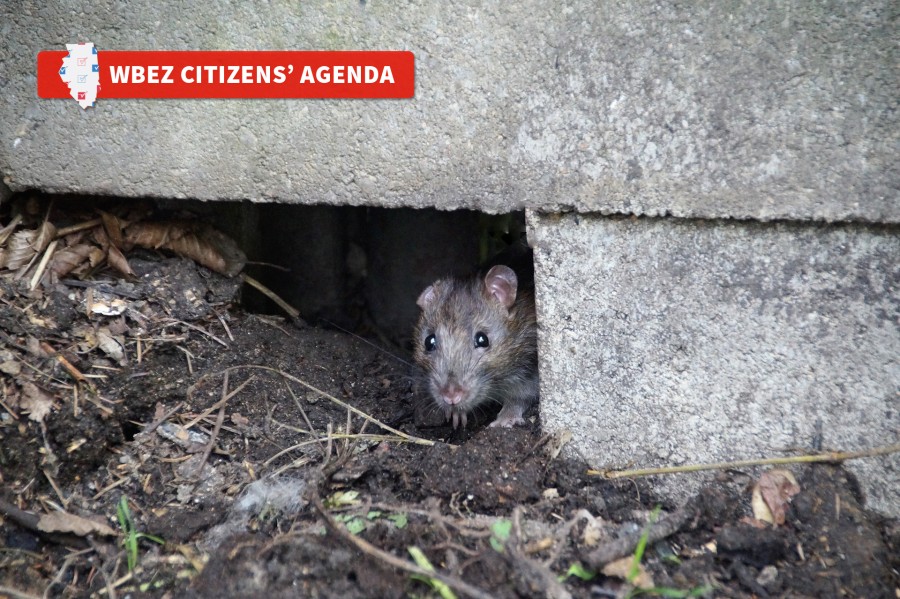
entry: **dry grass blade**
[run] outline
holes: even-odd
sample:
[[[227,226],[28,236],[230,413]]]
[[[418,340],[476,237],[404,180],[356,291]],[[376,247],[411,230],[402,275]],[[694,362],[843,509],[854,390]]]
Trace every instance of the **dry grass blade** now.
[[[436,445],[434,441],[413,436],[391,427],[359,409],[352,406],[306,382],[279,369],[260,365],[242,365],[232,367],[218,373],[213,373],[204,376],[187,391],[189,395],[208,378],[222,374],[227,371],[246,369],[262,370],[274,373],[303,386],[308,389],[317,393],[336,404],[350,411],[354,414],[411,443],[431,446]]]
[[[754,466],[796,464],[800,463],[841,462],[846,460],[880,456],[900,452],[900,444],[894,444],[855,452],[831,452],[827,453],[775,458],[767,458],[726,462],[687,465],[676,467],[667,467],[625,470],[589,470],[587,475],[598,476],[609,479],[665,474],[674,474],[710,470],[719,470],[750,467]]]

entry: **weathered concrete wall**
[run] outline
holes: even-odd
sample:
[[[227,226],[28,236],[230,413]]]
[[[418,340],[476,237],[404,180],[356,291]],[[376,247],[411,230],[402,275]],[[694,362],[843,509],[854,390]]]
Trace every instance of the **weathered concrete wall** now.
[[[572,430],[574,447],[600,467],[644,467],[780,456],[802,448],[813,452],[817,437],[825,450],[861,450],[900,442],[900,237],[896,229],[845,225],[771,224],[530,214],[530,238],[535,250],[541,367],[541,411],[545,428]],[[900,454],[852,462],[850,467],[859,473],[872,508],[900,515]],[[693,488],[682,477],[661,479],[672,493],[683,495]]]
[[[889,1],[795,3],[784,0],[667,5],[654,2],[598,3],[594,1],[486,3],[276,0],[265,4],[214,1],[199,10],[192,3],[106,0],[8,0],[0,4],[0,171],[11,188],[100,194],[448,208],[468,207],[503,212],[523,207],[660,215],[900,222],[897,94],[896,3]],[[104,49],[409,49],[417,56],[416,97],[407,101],[189,101],[103,100],[84,113],[70,100],[38,100],[35,91],[35,53],[87,40]]]

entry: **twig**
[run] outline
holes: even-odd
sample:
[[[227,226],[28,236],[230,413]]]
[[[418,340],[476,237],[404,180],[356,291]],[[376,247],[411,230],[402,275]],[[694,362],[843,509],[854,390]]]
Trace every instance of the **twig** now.
[[[89,544],[94,550],[98,557],[99,563],[98,568],[104,580],[106,586],[106,590],[110,599],[117,599],[117,594],[115,590],[115,585],[112,580],[111,580],[105,564],[102,558],[103,553],[101,553],[92,539],[88,536],[87,540]]]
[[[260,365],[251,365],[233,366],[221,372],[240,369],[253,369],[269,371],[280,375],[300,385],[321,395],[336,404],[344,408],[349,410],[358,416],[402,438],[408,442],[423,445],[434,446],[435,442],[430,440],[417,437],[407,434],[380,421],[368,414],[348,404],[312,385],[279,369]],[[219,373],[211,373],[202,377],[189,389],[189,393],[203,382],[207,378]]]
[[[194,473],[195,477],[199,478],[204,466],[208,459],[216,442],[224,420],[225,407],[228,396],[228,390],[229,374],[225,372],[222,388],[222,398],[218,403],[220,404],[219,411],[212,433]]]
[[[234,338],[230,329],[227,324],[227,323],[222,315],[216,312],[216,316],[222,325],[230,341],[234,343]]]
[[[86,383],[87,381],[84,375],[59,352],[55,350],[46,341],[40,342],[40,347],[51,357],[55,358],[69,373],[75,380],[81,383]]]
[[[57,573],[45,589],[43,595],[43,599],[47,599],[55,585],[61,584],[66,572],[78,558],[93,551],[93,548],[89,548],[69,553],[66,557],[62,565],[57,572]]]
[[[312,499],[313,506],[325,522],[326,526],[332,533],[364,554],[384,562],[392,567],[427,578],[433,578],[438,580],[458,591],[476,599],[492,599],[491,595],[477,588],[454,576],[435,571],[427,570],[378,548],[364,540],[351,534],[342,527],[337,525],[327,512],[318,496],[314,495]]]
[[[214,341],[220,344],[225,348],[229,347],[227,343],[203,328],[181,320],[171,319],[164,324],[167,326],[175,324],[179,324],[201,333],[207,336]]]
[[[615,540],[587,553],[582,554],[583,559],[592,570],[599,571],[608,563],[633,553],[645,531],[639,531]],[[647,532],[648,536],[648,545],[670,536],[685,526],[691,518],[694,510],[685,506],[664,517],[651,526]]]
[[[22,510],[0,498],[0,513],[23,528],[34,532],[42,537],[59,544],[69,546],[85,547],[86,543],[85,539],[70,533],[48,532],[40,530],[38,526],[40,517],[36,514]]]
[[[179,345],[174,346],[185,354],[188,370],[190,375],[193,375],[194,373],[192,365],[192,355],[193,355],[190,351],[184,348]]]
[[[40,597],[5,586],[0,585],[0,596],[7,596],[13,599],[41,599]]]
[[[693,472],[707,470],[713,470],[730,469],[764,465],[778,465],[800,463],[839,462],[854,459],[884,455],[900,452],[900,444],[896,444],[853,452],[831,452],[819,454],[775,458],[771,458],[689,465],[676,467],[667,467],[627,470],[588,470],[587,475],[600,476],[607,479],[628,478],[651,475]]]
[[[42,471],[48,481],[53,489],[60,500],[64,509],[67,511],[68,509],[69,499],[67,499],[53,477],[48,471],[47,468],[43,468]],[[45,444],[46,446],[46,439]]]
[[[182,408],[185,402],[180,401],[171,409],[145,427],[142,432],[147,433],[153,432],[157,427],[170,418]]]
[[[301,315],[299,311],[291,306],[276,294],[254,278],[244,273],[240,275],[244,282],[258,290],[274,302],[293,319],[297,319]]]
[[[513,510],[512,521],[513,527],[512,534],[506,546],[508,552],[507,557],[512,566],[525,573],[530,581],[541,585],[541,595],[550,599],[571,599],[572,595],[560,582],[552,571],[541,563],[526,556],[520,549],[521,537],[521,519],[522,507],[518,506]]]
[[[209,415],[214,411],[225,404],[229,399],[244,389],[247,385],[255,380],[255,377],[251,376],[234,390],[226,394],[217,402],[202,412],[183,427],[186,430],[194,426]],[[188,391],[188,396],[190,397],[195,386],[194,384]],[[228,369],[224,372],[227,381],[229,371],[233,369]]]
[[[58,229],[55,237],[58,239],[73,233],[88,229],[90,229],[102,224],[102,219],[96,218],[82,223]]]
[[[54,252],[58,244],[58,240],[54,239],[48,246],[44,252],[42,258],[37,267],[29,285],[29,290],[34,290],[39,282],[46,269],[48,263]]]
[[[287,381],[283,381],[286,388],[293,399],[295,404],[302,416],[308,427],[310,434],[312,434],[314,428],[306,412],[299,399]],[[320,449],[324,460],[325,454],[325,449],[324,444],[320,441]]]

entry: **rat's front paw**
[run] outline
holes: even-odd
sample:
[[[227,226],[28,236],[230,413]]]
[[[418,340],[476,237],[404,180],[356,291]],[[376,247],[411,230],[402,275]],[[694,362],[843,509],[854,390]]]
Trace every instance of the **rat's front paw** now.
[[[509,428],[518,425],[525,425],[526,423],[523,417],[519,415],[504,416],[500,415],[496,420],[489,425],[489,427],[502,427]]]

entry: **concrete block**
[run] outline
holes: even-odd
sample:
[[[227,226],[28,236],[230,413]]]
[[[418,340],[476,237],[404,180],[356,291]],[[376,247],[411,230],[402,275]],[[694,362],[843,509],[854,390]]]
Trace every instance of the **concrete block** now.
[[[545,429],[573,431],[572,449],[600,467],[646,467],[779,456],[798,450],[861,450],[900,442],[900,237],[895,228],[855,225],[772,224],[529,213],[530,240],[534,248],[541,376],[541,417]],[[848,463],[859,476],[872,508],[900,516],[900,453]],[[681,475],[659,479],[667,493],[682,498],[699,480]]]
[[[261,6],[216,0],[197,10],[193,4],[164,0],[96,0],[86,3],[15,0],[0,3],[0,88],[0,172],[10,189],[109,195],[418,207],[467,208],[503,213],[524,208],[699,217],[900,222],[899,113],[896,109],[896,5],[890,0],[849,2],[601,3],[585,0],[548,3],[537,0],[507,3],[273,1]],[[38,51],[87,40],[104,50],[406,49],[416,54],[416,98],[403,101],[103,100],[84,112],[71,100],[41,100],[36,97],[35,58]]]

